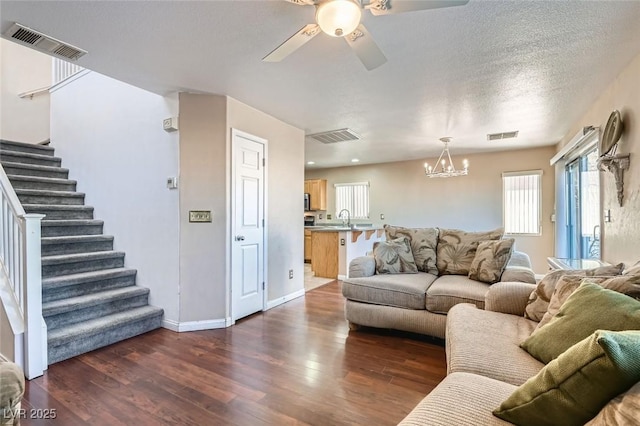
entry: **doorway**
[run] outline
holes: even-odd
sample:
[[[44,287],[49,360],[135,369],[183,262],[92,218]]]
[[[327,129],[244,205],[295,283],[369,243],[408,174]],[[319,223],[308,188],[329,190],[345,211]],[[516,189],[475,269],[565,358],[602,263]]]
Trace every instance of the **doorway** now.
[[[266,190],[265,179],[265,156],[267,140],[237,130],[232,128],[231,143],[231,240],[231,315],[233,321],[263,310],[265,306],[265,247],[266,230],[265,211]]]

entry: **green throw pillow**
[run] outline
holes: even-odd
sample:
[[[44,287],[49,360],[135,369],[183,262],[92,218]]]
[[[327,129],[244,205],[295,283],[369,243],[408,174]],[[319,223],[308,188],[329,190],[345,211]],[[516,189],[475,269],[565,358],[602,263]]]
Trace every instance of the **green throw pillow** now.
[[[610,400],[633,386],[640,378],[640,331],[629,331],[617,332],[598,330],[587,338],[574,345],[546,366],[535,376],[526,381],[492,413],[498,417],[518,425],[561,425],[565,426],[582,425],[595,416]]]
[[[538,330],[521,343],[520,347],[545,364],[556,358],[570,347],[598,330],[610,330],[614,331],[631,330],[640,330],[640,301],[612,290],[605,289],[595,283],[583,282],[578,289],[573,292],[561,307],[557,315],[546,325]]]

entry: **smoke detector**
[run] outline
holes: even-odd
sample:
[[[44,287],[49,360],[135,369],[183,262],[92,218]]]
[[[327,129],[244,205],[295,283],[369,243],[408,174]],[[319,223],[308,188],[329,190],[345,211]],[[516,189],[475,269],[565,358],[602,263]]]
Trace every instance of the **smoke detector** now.
[[[359,140],[360,136],[352,130],[347,128],[342,128],[344,129],[340,129],[323,132],[307,135],[307,137],[314,139],[322,143],[327,144],[331,144],[335,143],[355,140]]]
[[[27,27],[18,23],[14,23],[3,35],[7,39],[11,40],[23,45],[45,53],[65,59],[74,61],[87,53],[86,51]]]
[[[508,132],[496,133],[491,134],[487,134],[487,140],[490,141],[506,139],[515,138],[518,136],[519,131],[512,131]]]

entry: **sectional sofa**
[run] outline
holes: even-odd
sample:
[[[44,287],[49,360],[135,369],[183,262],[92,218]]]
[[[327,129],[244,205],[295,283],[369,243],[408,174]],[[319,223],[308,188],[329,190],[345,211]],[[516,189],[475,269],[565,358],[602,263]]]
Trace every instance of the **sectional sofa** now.
[[[447,316],[446,339],[447,377],[430,393],[426,396],[399,425],[406,426],[419,425],[444,426],[510,425],[511,423],[495,416],[491,413],[511,396],[518,387],[540,372],[546,366],[519,347],[538,326],[538,322],[524,318],[525,306],[536,285],[510,282],[494,284],[487,293],[483,310],[471,304],[460,304],[453,307]],[[628,390],[609,401],[587,425],[593,426],[640,425],[640,381]],[[529,418],[529,424],[543,424],[535,419]]]
[[[503,240],[501,229],[485,232],[467,232],[459,230],[431,228],[408,228],[385,225],[386,240],[391,241],[406,238],[412,253],[417,270],[401,271],[397,273],[386,273],[385,265],[376,264],[377,245],[371,255],[355,258],[349,265],[348,279],[343,280],[342,292],[346,300],[345,310],[347,319],[352,330],[362,326],[393,329],[424,334],[444,339],[447,313],[452,307],[460,303],[471,303],[480,309],[484,308],[486,295],[494,282],[519,282],[536,283],[528,254],[513,250],[513,240]],[[509,250],[501,254],[503,265],[492,279],[479,280],[471,271],[480,243],[492,243],[509,245]]]

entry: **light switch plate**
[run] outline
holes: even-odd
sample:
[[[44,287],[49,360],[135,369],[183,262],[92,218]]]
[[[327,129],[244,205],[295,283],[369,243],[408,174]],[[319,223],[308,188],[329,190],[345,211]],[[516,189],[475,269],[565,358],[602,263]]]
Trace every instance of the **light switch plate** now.
[[[211,211],[189,211],[189,222],[212,222],[212,216]]]

